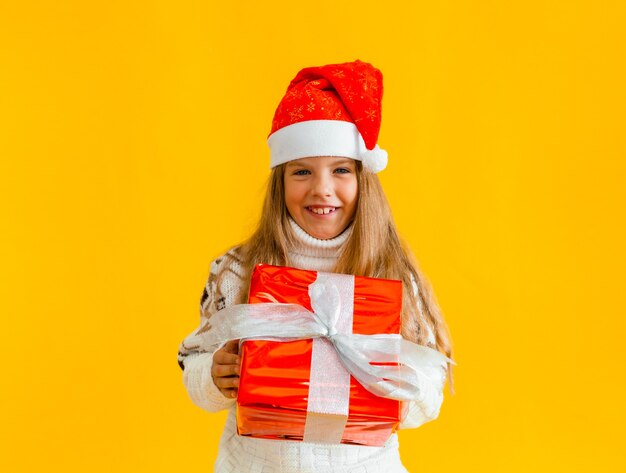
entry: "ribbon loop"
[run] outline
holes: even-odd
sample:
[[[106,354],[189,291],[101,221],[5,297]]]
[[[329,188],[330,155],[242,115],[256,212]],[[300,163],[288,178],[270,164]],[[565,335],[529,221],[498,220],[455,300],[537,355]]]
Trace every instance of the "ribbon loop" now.
[[[334,335],[337,331],[336,327],[341,311],[341,299],[339,290],[336,286],[325,273],[319,273],[316,281],[309,286],[309,294],[314,317],[322,325],[327,328],[328,336]]]

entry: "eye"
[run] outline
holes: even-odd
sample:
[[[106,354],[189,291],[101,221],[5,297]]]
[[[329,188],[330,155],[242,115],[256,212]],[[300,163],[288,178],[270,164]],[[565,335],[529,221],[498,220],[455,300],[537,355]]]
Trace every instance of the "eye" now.
[[[352,171],[348,168],[342,167],[343,168],[339,168],[335,169],[335,172],[339,174],[344,174],[349,173]]]
[[[293,172],[293,175],[302,176],[309,174],[310,174],[310,171],[305,169],[300,169]]]

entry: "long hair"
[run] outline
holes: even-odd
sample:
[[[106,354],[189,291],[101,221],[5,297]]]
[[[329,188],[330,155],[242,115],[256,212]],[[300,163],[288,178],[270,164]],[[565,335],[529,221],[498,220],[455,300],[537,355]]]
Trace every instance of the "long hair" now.
[[[356,170],[358,189],[358,201],[350,235],[345,244],[333,271],[343,274],[401,280],[403,284],[402,334],[404,338],[423,345],[428,345],[451,357],[452,349],[447,328],[429,281],[423,274],[408,247],[402,243],[397,231],[389,205],[377,175],[363,169],[362,162],[356,161]],[[289,215],[284,196],[284,176],[285,164],[273,168],[269,180],[258,227],[249,239],[236,249],[238,260],[243,267],[244,279],[248,285],[242,293],[240,303],[246,303],[250,278],[254,266],[259,263],[275,265],[289,265],[288,249],[296,238],[288,221]],[[430,330],[434,334],[435,344],[428,342]],[[451,369],[447,372],[452,385]],[[419,288],[415,297],[414,283]]]

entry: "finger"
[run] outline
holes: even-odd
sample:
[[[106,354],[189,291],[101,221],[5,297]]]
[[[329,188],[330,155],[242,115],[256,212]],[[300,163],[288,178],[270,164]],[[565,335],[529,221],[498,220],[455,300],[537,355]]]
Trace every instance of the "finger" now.
[[[213,377],[226,377],[240,374],[240,369],[239,365],[233,364],[214,364],[212,367],[211,373]]]
[[[238,388],[239,384],[239,377],[219,377],[214,379],[214,383],[220,390],[225,389],[229,389]]]
[[[240,365],[240,357],[236,354],[226,352],[222,350],[218,350],[215,354],[213,358],[214,364],[223,365]]]
[[[225,397],[230,399],[235,398],[237,397],[238,391],[237,389],[221,389],[220,391]]]

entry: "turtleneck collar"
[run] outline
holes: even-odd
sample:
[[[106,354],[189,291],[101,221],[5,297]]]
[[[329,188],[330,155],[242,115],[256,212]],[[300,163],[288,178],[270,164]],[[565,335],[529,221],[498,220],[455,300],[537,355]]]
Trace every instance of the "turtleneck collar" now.
[[[341,251],[344,244],[349,237],[352,230],[352,224],[338,236],[334,238],[326,240],[317,239],[307,233],[289,216],[289,222],[296,236],[296,240],[294,246],[289,250],[290,255],[321,258],[330,258],[336,261]]]

